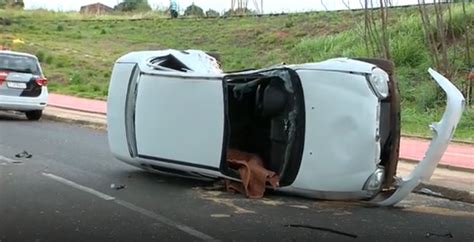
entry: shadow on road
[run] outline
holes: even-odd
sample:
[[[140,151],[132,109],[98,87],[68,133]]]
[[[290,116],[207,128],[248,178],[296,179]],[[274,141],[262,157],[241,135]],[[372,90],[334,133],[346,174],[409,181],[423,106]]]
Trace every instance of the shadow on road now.
[[[19,112],[4,111],[0,111],[0,121],[28,121],[23,113]]]

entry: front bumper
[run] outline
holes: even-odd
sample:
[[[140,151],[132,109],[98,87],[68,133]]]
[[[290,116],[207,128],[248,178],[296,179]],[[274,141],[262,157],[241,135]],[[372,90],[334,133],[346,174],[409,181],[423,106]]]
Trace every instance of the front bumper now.
[[[433,131],[433,138],[429,147],[423,159],[411,173],[406,177],[402,177],[394,183],[395,189],[380,193],[373,199],[369,202],[382,206],[390,206],[399,202],[411,193],[412,190],[422,182],[429,180],[447,148],[452,138],[457,125],[460,120],[465,104],[464,98],[460,91],[447,79],[437,72],[430,68],[428,71],[434,79],[447,95],[447,102],[446,109],[441,120],[436,123],[434,123],[430,126]]]
[[[42,87],[42,93],[37,97],[32,97],[10,96],[0,96],[0,110],[5,110],[24,111],[43,110],[47,105],[48,95],[48,91],[46,87]]]

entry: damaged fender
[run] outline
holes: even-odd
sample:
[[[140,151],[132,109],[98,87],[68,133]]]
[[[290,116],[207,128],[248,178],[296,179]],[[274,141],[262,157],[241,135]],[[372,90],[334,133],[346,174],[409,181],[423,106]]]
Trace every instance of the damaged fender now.
[[[386,193],[382,192],[369,202],[381,206],[391,206],[401,201],[413,191],[421,182],[428,181],[432,175],[447,148],[449,143],[452,138],[465,106],[465,99],[459,90],[446,78],[431,68],[428,71],[433,78],[447,95],[447,101],[446,108],[441,120],[437,123],[433,123],[430,127],[433,131],[433,137],[429,147],[424,157],[410,174],[397,180],[395,185],[397,189]]]

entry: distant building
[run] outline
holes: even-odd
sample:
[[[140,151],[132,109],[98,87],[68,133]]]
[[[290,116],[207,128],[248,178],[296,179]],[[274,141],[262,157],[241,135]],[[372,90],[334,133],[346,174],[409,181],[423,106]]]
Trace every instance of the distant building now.
[[[80,12],[82,14],[102,14],[107,13],[113,11],[113,8],[110,7],[101,3],[93,3],[95,4],[86,5],[81,7]]]

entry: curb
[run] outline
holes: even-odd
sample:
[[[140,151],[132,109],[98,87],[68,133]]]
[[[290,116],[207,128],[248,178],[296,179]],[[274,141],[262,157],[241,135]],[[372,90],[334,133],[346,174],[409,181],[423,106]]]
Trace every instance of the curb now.
[[[437,166],[438,168],[442,168],[454,171],[459,171],[463,172],[474,173],[474,169],[470,168],[453,166],[439,163]],[[407,163],[416,164],[417,164],[421,161],[417,160],[408,158],[399,157],[399,161],[402,161]]]
[[[413,138],[422,139],[430,141],[432,138],[432,137],[420,135],[403,134],[400,136],[408,138]],[[455,143],[471,145],[474,145],[474,141],[464,140],[452,139],[451,142]]]
[[[417,186],[413,192],[414,193],[443,198],[451,200],[456,201],[464,202],[474,204],[474,194],[473,192],[465,191],[460,190],[442,186],[425,183],[421,183],[421,184]],[[424,188],[428,189],[431,191],[428,193],[419,191]],[[438,192],[441,195],[437,195]]]
[[[85,110],[81,110],[73,108],[61,106],[60,105],[48,104],[48,106],[60,109],[68,110],[73,111],[87,113],[103,115],[106,115],[106,113],[100,112],[91,111]]]
[[[105,123],[89,120],[91,119],[85,119],[66,117],[59,115],[52,114],[45,112],[44,111],[42,118],[46,120],[48,120],[67,123],[74,124],[78,124],[82,126],[84,126],[95,129],[105,131],[107,130],[107,124]]]

